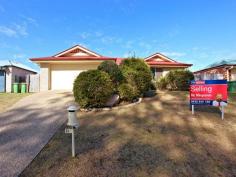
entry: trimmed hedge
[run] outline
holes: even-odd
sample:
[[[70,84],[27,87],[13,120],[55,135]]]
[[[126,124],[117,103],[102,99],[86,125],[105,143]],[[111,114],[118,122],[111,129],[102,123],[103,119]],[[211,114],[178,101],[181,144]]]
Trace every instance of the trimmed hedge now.
[[[118,88],[118,89],[121,100],[125,101],[129,101],[131,102],[135,99],[139,97],[138,91],[137,88],[136,88],[130,84],[126,83],[121,84]]]
[[[120,66],[121,70],[122,73],[125,78],[125,82],[131,84],[129,85],[134,85],[137,87],[139,95],[143,95],[144,93],[145,92],[149,90],[152,84],[152,76],[151,71],[149,67],[143,60],[135,58],[128,58],[130,59],[123,60]]]
[[[116,88],[119,84],[120,83],[121,83],[123,79],[123,76],[117,64],[113,61],[105,61],[103,62],[98,66],[98,70],[104,71],[104,72],[108,73],[112,81],[115,84]]]
[[[104,107],[107,100],[111,97],[113,93],[114,87],[109,75],[105,72],[98,70],[89,70],[79,74],[79,76],[75,79],[73,88],[74,98],[75,96],[75,101],[79,103],[80,107],[84,108],[95,107]]]

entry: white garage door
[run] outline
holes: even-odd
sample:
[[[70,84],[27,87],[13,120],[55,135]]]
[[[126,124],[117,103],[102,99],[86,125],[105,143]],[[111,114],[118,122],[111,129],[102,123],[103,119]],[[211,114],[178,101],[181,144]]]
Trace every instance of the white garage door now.
[[[51,68],[51,90],[72,90],[73,88],[73,84],[76,77],[83,71],[79,65],[52,65]]]

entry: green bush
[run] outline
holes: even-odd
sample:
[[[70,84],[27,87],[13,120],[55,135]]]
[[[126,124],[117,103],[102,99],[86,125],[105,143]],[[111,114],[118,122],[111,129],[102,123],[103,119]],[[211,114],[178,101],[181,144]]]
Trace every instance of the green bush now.
[[[132,102],[135,99],[139,97],[138,91],[136,87],[131,85],[132,84],[124,83],[122,84],[121,84],[118,88],[120,99],[124,101],[128,101]]]
[[[167,85],[168,83],[165,77],[160,77],[158,81],[157,80],[157,85],[158,89],[163,90],[167,88]]]
[[[118,86],[118,84],[122,82],[123,78],[123,76],[117,64],[113,61],[106,61],[102,62],[98,67],[98,70],[104,71],[104,72],[108,73],[113,83],[117,86]]]
[[[166,76],[166,80],[168,84],[168,87],[172,90],[180,90],[184,91],[189,89],[189,87],[190,81],[194,79],[194,76],[192,72],[188,70],[173,70],[175,71],[170,71]]]
[[[156,84],[156,82],[154,81],[152,81],[150,86],[150,90],[156,90],[157,89]]]
[[[79,74],[79,76],[75,79],[73,88],[74,98],[75,96],[75,101],[79,103],[80,107],[84,108],[99,107],[104,107],[108,99],[112,96],[114,88],[113,84],[108,74],[105,72],[98,70],[89,70]]]
[[[142,95],[142,94],[150,89],[152,82],[152,76],[151,71],[149,67],[143,60],[135,58],[128,58],[130,59],[123,60],[120,66],[121,70],[122,73],[125,79],[125,82],[136,86],[140,95]]]

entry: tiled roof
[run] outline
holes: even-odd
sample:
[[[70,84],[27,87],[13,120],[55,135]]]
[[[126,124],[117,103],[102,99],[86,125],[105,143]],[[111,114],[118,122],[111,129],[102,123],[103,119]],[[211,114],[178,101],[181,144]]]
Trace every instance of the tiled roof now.
[[[171,62],[157,61],[149,61],[151,62],[146,61],[147,64],[152,65],[162,65],[177,66],[185,66],[188,67],[193,65],[191,64],[182,63],[176,62]]]
[[[212,64],[207,66],[206,68],[217,67],[217,66],[226,65],[236,65],[236,59],[232,60],[221,60],[220,62],[216,62]]]

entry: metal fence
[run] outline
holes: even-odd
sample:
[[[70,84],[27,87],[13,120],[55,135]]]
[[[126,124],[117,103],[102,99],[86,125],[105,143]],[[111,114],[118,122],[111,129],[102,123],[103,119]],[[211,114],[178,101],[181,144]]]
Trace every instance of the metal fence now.
[[[39,92],[39,83],[40,85],[39,80],[40,75],[38,74],[30,74],[32,75],[28,75],[26,79],[26,81],[28,85],[28,91],[31,92]]]

